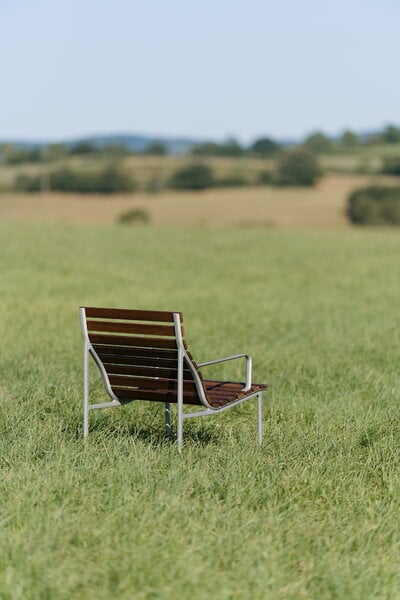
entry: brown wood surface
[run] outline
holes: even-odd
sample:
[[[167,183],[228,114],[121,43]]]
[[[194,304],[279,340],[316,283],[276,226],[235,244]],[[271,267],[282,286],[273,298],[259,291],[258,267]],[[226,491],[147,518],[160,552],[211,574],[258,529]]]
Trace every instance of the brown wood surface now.
[[[85,308],[86,318],[98,318],[130,320],[153,321],[167,323],[173,323],[173,312],[165,311],[131,310],[133,309],[104,308],[98,307],[81,307]],[[183,318],[182,313],[178,313],[182,322]]]
[[[212,391],[214,390],[218,390],[222,391],[226,389],[232,389],[239,390],[245,386],[245,382],[219,381],[221,380],[204,380],[203,384],[207,389]],[[265,384],[253,383],[250,389],[259,390],[266,389],[267,385]]]
[[[245,392],[243,390],[245,383],[241,382],[230,382],[210,380],[204,380],[203,384],[208,402],[213,406],[217,408],[220,408],[233,402],[257,391],[261,391],[267,387],[263,384],[253,384],[249,391]]]
[[[178,379],[178,369],[172,369],[148,366],[127,365],[115,364],[109,364],[106,362],[102,362],[108,374],[123,374],[137,376],[165,378],[168,379]],[[187,368],[183,372],[183,376],[185,380],[194,381],[191,373]]]
[[[111,386],[121,386],[126,388],[130,387],[135,388],[147,388],[155,390],[165,390],[177,392],[178,387],[178,383],[177,379],[162,379],[141,377],[118,375],[110,375],[109,379]],[[193,381],[183,380],[183,388],[184,392],[192,392],[193,394],[197,394],[197,390]]]
[[[127,355],[129,356],[121,355],[122,356],[102,353],[98,353],[99,357],[104,364],[115,365],[141,366],[146,367],[177,369],[177,359],[158,359],[154,357],[146,357]]]
[[[97,344],[93,344],[93,347],[97,354],[101,357],[111,356],[117,358],[121,357],[128,358],[132,357],[132,359],[136,357],[147,358],[150,360],[158,361],[172,361],[177,362],[178,354],[177,348],[171,349],[138,348],[122,347]]]
[[[177,347],[176,340],[168,338],[155,338],[147,337],[149,338],[130,336],[122,336],[102,334],[94,334],[89,332],[88,335],[92,344],[101,344],[111,346],[125,346],[159,348],[176,349]]]
[[[119,321],[104,321],[87,319],[87,327],[89,332],[107,332],[131,334],[138,334],[160,336],[175,337],[175,331],[173,326],[169,325],[159,325],[138,323],[134,323]]]
[[[145,400],[162,402],[177,403],[177,393],[163,390],[162,391],[127,388],[122,388],[114,387],[113,391],[118,398],[123,402],[135,400]],[[200,405],[201,403],[197,394],[193,394],[189,392],[185,392],[183,396],[183,400],[185,404]]]

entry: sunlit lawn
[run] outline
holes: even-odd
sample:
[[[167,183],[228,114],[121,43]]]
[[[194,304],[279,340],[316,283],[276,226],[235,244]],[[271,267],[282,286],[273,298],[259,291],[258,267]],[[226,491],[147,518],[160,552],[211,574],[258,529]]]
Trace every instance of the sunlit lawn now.
[[[399,359],[400,231],[283,232],[268,229],[211,231],[199,229],[179,230],[113,226],[13,225],[0,225],[0,598],[7,600],[120,599],[355,599],[400,597],[399,552],[400,470]],[[254,358],[254,380],[271,384],[264,403],[265,442],[260,450],[256,444],[255,401],[217,417],[186,423],[183,452],[164,439],[162,407],[141,404],[92,414],[89,444],[81,440],[82,354],[77,307],[82,304],[173,310],[183,311],[188,342],[197,362],[247,350]],[[243,365],[230,363],[214,374],[241,379]],[[94,400],[107,399],[99,382],[94,379]]]

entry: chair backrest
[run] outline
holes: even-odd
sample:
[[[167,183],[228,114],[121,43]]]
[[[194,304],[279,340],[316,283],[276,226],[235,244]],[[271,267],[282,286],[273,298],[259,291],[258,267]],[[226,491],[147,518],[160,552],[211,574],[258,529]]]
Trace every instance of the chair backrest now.
[[[138,399],[143,400],[170,402],[177,402],[178,378],[178,349],[183,355],[183,402],[187,404],[208,404],[204,394],[201,374],[187,349],[182,322],[183,318],[181,313],[176,312],[137,310],[129,310],[110,308],[81,307],[81,322],[83,335],[87,341],[89,350],[100,370],[106,389],[112,398],[122,403]]]

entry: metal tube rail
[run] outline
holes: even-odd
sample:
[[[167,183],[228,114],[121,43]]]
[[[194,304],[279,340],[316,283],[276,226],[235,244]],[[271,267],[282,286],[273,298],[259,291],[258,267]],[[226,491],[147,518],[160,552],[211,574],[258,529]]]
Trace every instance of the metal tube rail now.
[[[244,392],[251,390],[252,380],[252,360],[250,354],[241,354],[233,355],[226,357],[214,360],[201,363],[197,365],[199,368],[232,360],[239,358],[246,358],[246,379],[245,386],[243,389]]]

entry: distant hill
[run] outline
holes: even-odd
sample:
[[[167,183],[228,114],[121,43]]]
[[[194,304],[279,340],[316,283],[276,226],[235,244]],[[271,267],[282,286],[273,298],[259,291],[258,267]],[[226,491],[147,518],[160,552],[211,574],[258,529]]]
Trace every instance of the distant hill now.
[[[131,151],[141,153],[146,150],[149,145],[155,143],[162,143],[166,148],[168,153],[178,155],[185,154],[193,147],[210,140],[192,138],[174,137],[150,136],[135,134],[125,134],[103,134],[88,136],[82,136],[70,139],[46,140],[0,140],[0,144],[9,143],[17,147],[29,149],[39,148],[43,148],[55,143],[59,143],[69,147],[82,142],[89,142],[97,147],[101,148],[113,145],[122,145]],[[362,141],[367,141],[382,132],[378,130],[371,130],[369,131],[355,132]],[[293,146],[302,143],[300,139],[291,138],[281,139],[274,138],[281,146],[286,147]],[[327,135],[331,140],[336,141],[340,139],[340,135]],[[262,135],[255,137],[265,137]]]
[[[143,152],[150,144],[157,143],[162,143],[170,154],[182,154],[186,152],[191,148],[200,142],[196,139],[160,137],[152,137],[143,135],[118,134],[98,135],[83,139],[98,147],[105,147],[111,145],[122,145],[132,151],[139,152]],[[84,141],[82,139],[71,141],[71,145],[79,141]]]
[[[41,140],[2,140],[0,143],[9,143],[22,148],[42,148],[55,143],[61,143],[68,147],[83,142],[88,142],[100,148],[106,147],[112,145],[121,145],[132,151],[142,153],[151,143],[160,143],[164,144],[169,154],[183,154],[197,144],[202,143],[202,140],[187,138],[156,137],[132,134],[108,134],[104,135],[97,135],[81,137],[66,140],[62,139],[49,141]]]

